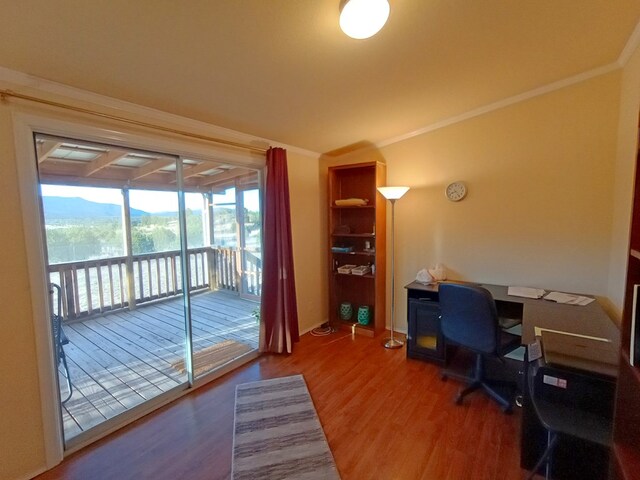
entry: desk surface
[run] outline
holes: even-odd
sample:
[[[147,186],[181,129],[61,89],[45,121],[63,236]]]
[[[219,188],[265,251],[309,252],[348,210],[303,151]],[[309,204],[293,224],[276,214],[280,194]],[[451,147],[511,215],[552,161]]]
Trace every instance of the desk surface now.
[[[620,332],[616,324],[611,320],[597,300],[585,306],[560,304],[542,299],[532,299],[507,295],[507,286],[474,283],[490,291],[497,303],[504,302],[523,305],[522,332],[522,343],[527,344],[533,342],[535,338],[535,327],[550,329],[590,336],[609,339],[615,348],[619,348],[620,340]],[[412,282],[404,288],[415,290],[421,290],[426,292],[437,293],[438,285],[434,284],[425,285],[418,282]]]

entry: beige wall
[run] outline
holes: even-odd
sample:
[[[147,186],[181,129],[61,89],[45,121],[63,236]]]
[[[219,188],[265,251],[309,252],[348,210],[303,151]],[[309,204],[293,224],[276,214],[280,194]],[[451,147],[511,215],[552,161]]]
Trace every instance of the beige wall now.
[[[383,148],[378,153],[386,160],[388,184],[407,185],[412,188],[396,205],[396,295],[398,326],[406,329],[406,296],[403,286],[413,280],[418,269],[441,262],[448,268],[449,278],[507,285],[520,285],[607,295],[609,272],[617,134],[620,72],[614,72]],[[445,185],[456,180],[466,181],[469,192],[467,198],[458,203],[449,202],[444,195]]]
[[[638,119],[640,100],[640,46],[632,56],[622,72],[620,93],[620,111],[617,144],[617,154],[615,167],[613,223],[611,243],[611,257],[608,287],[608,294],[619,318],[622,309],[624,297],[630,222],[638,140]]]
[[[324,256],[318,252],[323,252],[325,236],[322,229],[324,216],[321,212],[320,195],[320,178],[318,174],[318,161],[305,156],[288,153],[288,170],[290,186],[290,194],[292,229],[294,256],[294,265],[296,280],[296,291],[300,332],[304,332],[318,326],[325,321],[327,306],[327,283],[322,275],[324,264]]]

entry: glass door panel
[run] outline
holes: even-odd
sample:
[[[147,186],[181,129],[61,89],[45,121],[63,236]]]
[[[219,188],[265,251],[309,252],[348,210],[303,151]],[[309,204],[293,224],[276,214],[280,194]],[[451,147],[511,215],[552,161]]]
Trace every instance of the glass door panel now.
[[[206,197],[212,199],[206,204],[209,221],[208,242],[206,249],[206,263],[208,270],[208,285],[193,285],[191,300],[191,312],[193,336],[194,377],[200,377],[257,348],[259,331],[259,287],[261,280],[260,248],[261,240],[258,188],[252,193],[245,189],[242,180],[247,178],[247,170],[243,168],[244,175],[230,183],[227,178],[225,187],[213,184],[212,190]],[[252,279],[247,281],[245,263],[252,264]],[[251,298],[246,297],[248,284],[252,287]],[[252,171],[249,175],[257,181],[258,171]],[[244,251],[250,249],[251,259],[247,258]],[[196,273],[192,266],[191,274]]]
[[[260,199],[260,192],[258,188],[242,191],[243,212],[243,217],[241,221],[243,229],[243,255],[242,262],[244,289],[244,294],[255,296],[259,298],[261,294],[262,278],[262,239]]]
[[[36,134],[35,144],[40,182],[47,270],[51,287],[51,309],[65,443],[68,449],[141,414],[149,401],[176,397],[194,380],[258,348],[261,271],[261,237],[258,171],[230,166],[207,169],[208,164],[150,152]]]
[[[96,433],[136,415],[144,403],[161,396],[176,395],[188,385],[184,362],[186,338],[181,282],[180,237],[177,220],[176,158],[122,148],[38,135],[35,140],[39,171],[48,274],[51,285],[51,310],[62,413],[64,438],[67,448],[87,440]]]

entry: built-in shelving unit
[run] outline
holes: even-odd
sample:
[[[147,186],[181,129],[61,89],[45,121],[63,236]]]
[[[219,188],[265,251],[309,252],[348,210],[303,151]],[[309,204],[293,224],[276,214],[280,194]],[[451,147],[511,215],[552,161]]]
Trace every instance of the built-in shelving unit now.
[[[357,333],[373,336],[385,328],[386,228],[386,201],[382,195],[377,192],[377,187],[386,185],[386,165],[376,162],[362,163],[330,167],[328,172],[329,204],[329,292],[330,296],[329,321],[334,326],[351,330]],[[362,275],[338,272],[338,268],[346,265],[367,266],[372,270]],[[367,200],[368,204],[359,206],[337,206],[335,200],[344,200],[353,198]],[[369,323],[365,325],[358,323],[357,313],[360,306],[369,306]],[[346,321],[340,317],[340,305],[348,302],[352,307],[352,317]],[[350,251],[333,251],[334,247]]]
[[[611,478],[623,480],[637,479],[640,471],[640,358],[636,358],[632,366],[630,359],[632,322],[634,295],[634,287],[640,284],[640,152],[636,167],[635,190],[630,236],[630,247],[629,251],[625,298],[621,331],[621,351],[620,368],[617,385],[614,424],[613,453],[611,457]],[[636,305],[636,317],[640,317],[640,305]],[[640,338],[636,335],[636,343],[640,342]]]

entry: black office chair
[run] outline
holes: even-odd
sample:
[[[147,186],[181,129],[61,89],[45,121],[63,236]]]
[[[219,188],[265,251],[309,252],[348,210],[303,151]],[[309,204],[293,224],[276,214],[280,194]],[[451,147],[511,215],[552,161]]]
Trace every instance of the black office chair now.
[[[71,398],[73,391],[66,356],[64,349],[64,345],[70,344],[68,338],[64,332],[62,325],[61,305],[62,305],[61,287],[51,282],[49,291],[50,295],[52,329],[55,354],[58,366],[62,364],[68,392],[65,398],[60,401],[63,405]],[[54,303],[54,296],[57,296],[57,301]],[[54,311],[54,306],[56,307]]]
[[[600,445],[606,448],[610,447],[612,436],[612,427],[613,397],[602,405],[598,404],[599,409],[594,409],[590,396],[584,392],[574,393],[564,388],[559,388],[545,384],[545,377],[554,378],[558,375],[557,371],[551,371],[545,366],[539,366],[533,362],[528,366],[527,384],[530,401],[540,422],[547,432],[547,444],[545,450],[526,480],[532,480],[542,466],[545,465],[545,479],[550,480],[553,452],[560,435],[565,435]],[[582,383],[571,378],[567,383],[567,388],[571,389],[573,385]],[[581,374],[577,371],[572,374],[576,378]],[[588,392],[595,395],[599,392]],[[613,386],[610,391],[614,391]]]
[[[456,404],[461,404],[465,396],[481,387],[492,398],[499,404],[504,412],[510,412],[512,407],[511,400],[497,391],[494,384],[489,384],[485,375],[485,357],[494,357],[504,362],[502,356],[520,345],[520,337],[506,332],[501,328],[494,300],[490,292],[482,287],[472,285],[444,283],[439,285],[439,303],[441,310],[441,329],[447,343],[458,345],[475,353],[475,363],[471,377],[465,377],[469,385],[459,392],[455,400]],[[443,371],[442,378],[447,379],[448,371]]]

